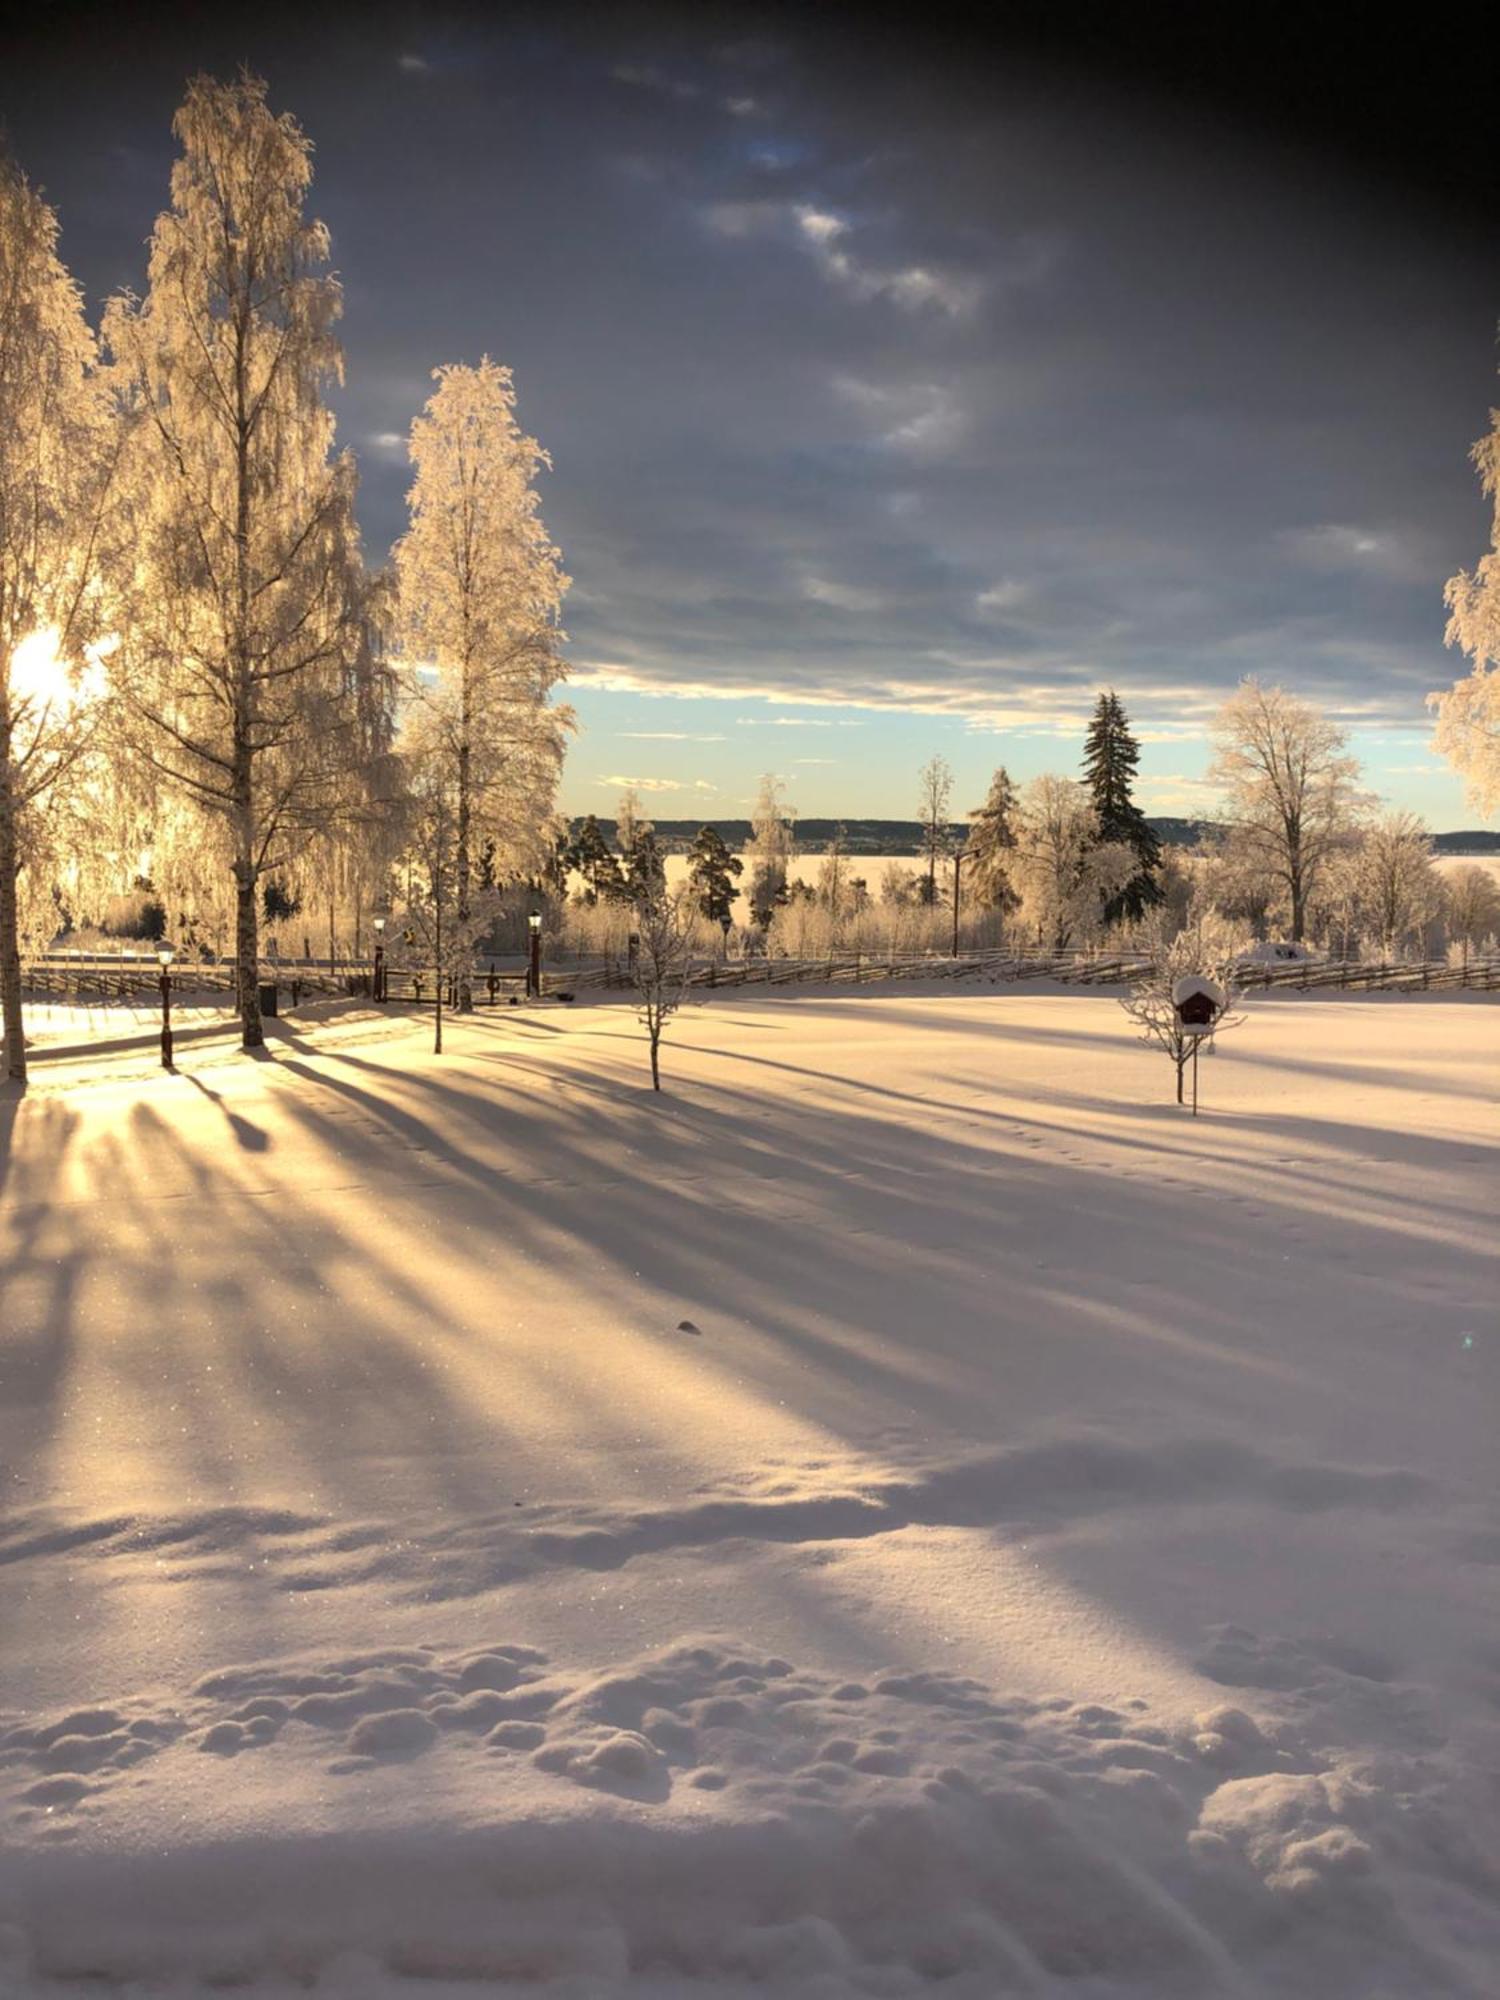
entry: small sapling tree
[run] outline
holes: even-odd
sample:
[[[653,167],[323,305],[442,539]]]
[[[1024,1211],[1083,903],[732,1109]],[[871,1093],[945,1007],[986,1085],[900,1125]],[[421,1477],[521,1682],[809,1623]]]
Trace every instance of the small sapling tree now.
[[[680,892],[671,896],[663,894],[639,908],[636,918],[636,948],[631,963],[631,975],[639,1000],[639,1017],[648,1034],[653,1090],[660,1091],[659,1050],[664,1028],[681,1003],[693,977],[692,950],[693,914],[689,897]]]
[[[1157,921],[1150,971],[1135,983],[1129,996],[1120,1002],[1145,1041],[1161,1048],[1172,1060],[1176,1079],[1176,1102],[1184,1104],[1184,1076],[1201,1042],[1212,1046],[1216,1034],[1240,1024],[1245,1016],[1233,1011],[1237,997],[1234,983],[1238,956],[1238,934],[1230,924],[1212,912],[1193,912],[1187,925],[1169,940],[1165,935],[1165,924]],[[1192,976],[1218,987],[1222,1000],[1209,1032],[1195,1035],[1184,1028],[1173,994],[1180,981]]]

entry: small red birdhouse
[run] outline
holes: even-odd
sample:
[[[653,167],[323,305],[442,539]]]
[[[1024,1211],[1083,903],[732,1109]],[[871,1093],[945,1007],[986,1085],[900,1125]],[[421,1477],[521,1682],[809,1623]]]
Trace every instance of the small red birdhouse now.
[[[1172,991],[1172,1001],[1180,1028],[1187,1034],[1201,1035],[1210,1032],[1225,1004],[1225,994],[1215,983],[1198,975],[1187,975],[1175,982]]]

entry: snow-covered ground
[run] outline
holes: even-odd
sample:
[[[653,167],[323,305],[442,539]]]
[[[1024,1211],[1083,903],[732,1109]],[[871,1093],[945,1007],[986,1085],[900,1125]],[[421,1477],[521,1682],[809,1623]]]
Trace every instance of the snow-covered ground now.
[[[350,1006],[278,1023],[264,1059],[239,1058],[209,1022],[162,1076],[147,1022],[72,1060],[53,1042],[24,1101],[0,1098],[0,1567],[0,1995],[336,1993],[419,2000],[538,1990],[558,2000],[1034,1994],[1069,2000],[1421,2000],[1492,1995],[1500,1951],[1500,1635],[1496,1623],[1496,1003],[1480,996],[1268,998],[1204,1065],[1197,1123],[1169,1103],[1171,1074],[1104,994],[956,987],[721,998],[678,1017],[655,1100],[628,1005],[513,1010],[457,1026],[434,1061],[423,1024]]]
[[[1440,873],[1449,873],[1457,869],[1477,867],[1485,870],[1500,880],[1500,854],[1488,853],[1441,854],[1435,857],[1435,863]]]

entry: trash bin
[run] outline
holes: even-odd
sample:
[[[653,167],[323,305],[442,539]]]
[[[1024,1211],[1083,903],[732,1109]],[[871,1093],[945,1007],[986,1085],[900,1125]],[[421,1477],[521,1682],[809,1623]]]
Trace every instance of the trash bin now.
[[[262,1016],[276,1017],[279,1013],[278,998],[278,988],[275,982],[263,982],[259,984],[259,1008]]]

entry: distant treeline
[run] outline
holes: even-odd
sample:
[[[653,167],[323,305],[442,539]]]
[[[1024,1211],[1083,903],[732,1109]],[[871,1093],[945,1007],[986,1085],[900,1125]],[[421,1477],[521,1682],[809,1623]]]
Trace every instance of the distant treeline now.
[[[922,829],[919,822],[903,819],[800,817],[796,823],[797,845],[806,853],[824,852],[839,828],[850,855],[916,856],[922,851]],[[661,848],[668,853],[686,852],[702,825],[712,826],[732,851],[743,850],[753,837],[749,819],[657,819],[652,822]],[[1164,845],[1193,847],[1216,830],[1215,822],[1166,816],[1149,818],[1148,823]],[[1500,831],[1472,830],[1434,834],[1432,846],[1438,854],[1500,852]],[[617,847],[612,821],[600,814],[600,829],[611,848]],[[953,836],[960,844],[968,834],[967,822],[952,827]],[[581,815],[570,823],[575,834],[584,822]]]

